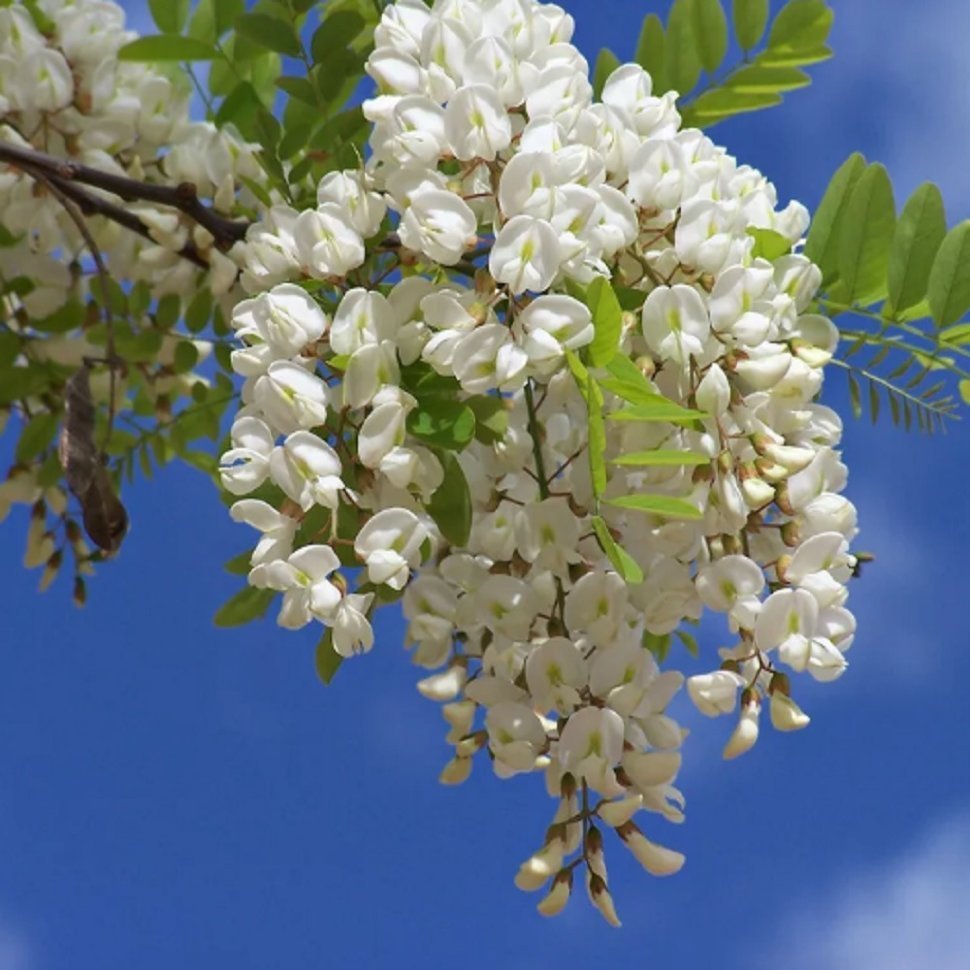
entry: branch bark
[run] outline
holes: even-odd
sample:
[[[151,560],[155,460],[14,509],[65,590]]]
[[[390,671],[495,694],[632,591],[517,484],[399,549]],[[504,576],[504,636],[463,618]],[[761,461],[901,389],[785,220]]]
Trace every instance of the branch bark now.
[[[222,216],[200,200],[196,186],[188,181],[174,186],[158,185],[107,172],[67,159],[60,159],[35,150],[0,141],[0,161],[19,169],[32,178],[54,184],[87,214],[100,214],[147,238],[152,238],[147,227],[135,216],[111,201],[86,191],[81,186],[89,186],[107,191],[126,201],[145,201],[174,208],[187,216],[210,233],[220,251],[226,251],[236,242],[244,238],[250,225],[247,221],[235,220]],[[194,246],[185,246],[180,254],[202,268],[208,265]]]

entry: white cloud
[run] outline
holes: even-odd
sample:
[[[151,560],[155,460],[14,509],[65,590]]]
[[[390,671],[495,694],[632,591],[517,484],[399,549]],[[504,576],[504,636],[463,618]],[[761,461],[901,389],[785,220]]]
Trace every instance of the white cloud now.
[[[765,968],[785,965],[788,970],[965,970],[970,964],[970,922],[967,901],[970,891],[970,812],[945,821],[887,864],[850,876],[832,890],[823,891],[783,922],[775,947],[768,952]]]
[[[0,917],[0,970],[31,970],[35,965],[30,944],[24,931],[4,917]]]

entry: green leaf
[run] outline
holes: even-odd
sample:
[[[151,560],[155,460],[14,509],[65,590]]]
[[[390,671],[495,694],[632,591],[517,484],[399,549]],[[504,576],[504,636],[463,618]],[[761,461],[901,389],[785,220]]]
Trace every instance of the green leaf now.
[[[710,459],[703,455],[687,451],[673,450],[655,450],[630,453],[612,460],[610,464],[639,467],[660,466],[698,466],[710,464]]]
[[[118,59],[122,61],[149,62],[163,62],[167,61],[186,62],[216,60],[222,57],[215,48],[206,42],[190,37],[184,37],[173,35],[157,35],[138,38],[120,48],[117,55]]]
[[[662,663],[668,656],[671,644],[671,634],[653,634],[648,631],[644,631],[642,638],[642,643],[643,647],[653,654],[658,663]]]
[[[970,308],[970,219],[954,227],[945,237],[934,260],[928,282],[929,302],[933,318],[938,326],[944,327],[957,322]]]
[[[14,362],[21,352],[22,343],[18,335],[10,331],[0,329],[0,381],[5,380],[5,373],[8,368],[12,368]]]
[[[635,55],[636,62],[646,70],[652,78],[654,95],[660,94],[667,90],[665,79],[665,52],[666,38],[662,22],[656,14],[651,13],[644,19]]]
[[[957,346],[961,346],[970,343],[970,323],[964,323],[948,327],[941,331],[938,335],[940,342]]]
[[[508,427],[508,410],[502,397],[487,395],[476,395],[465,400],[464,404],[474,412],[475,418],[475,436],[478,441],[486,445],[496,444],[504,438]]]
[[[351,10],[339,10],[324,19],[313,35],[310,46],[312,57],[315,63],[322,63],[326,65],[332,53],[345,47],[365,30],[365,23],[359,14]]]
[[[848,383],[851,409],[855,418],[860,418],[862,413],[861,394],[858,380],[852,372],[847,372]]]
[[[641,567],[613,538],[605,521],[598,515],[593,515],[591,520],[593,528],[602,550],[606,554],[617,573],[628,583],[634,584],[642,582],[644,577]]]
[[[444,479],[426,508],[448,542],[456,546],[463,546],[467,543],[472,523],[472,506],[469,488],[465,475],[457,458],[452,452],[438,450],[437,455],[444,471]]]
[[[769,0],[733,0],[733,20],[735,33],[742,49],[748,51],[756,47],[763,36],[768,23],[769,13]]]
[[[275,86],[286,92],[289,97],[294,98],[318,110],[319,105],[317,93],[310,81],[306,77],[284,76],[275,79]]]
[[[607,369],[614,378],[628,384],[633,384],[654,395],[658,393],[651,385],[642,372],[630,358],[624,352],[618,352],[607,365]]]
[[[29,420],[24,427],[17,445],[15,454],[17,462],[28,462],[42,453],[52,442],[57,431],[60,419],[57,413],[45,412],[36,415]]]
[[[213,0],[214,16],[214,24],[216,33],[219,37],[232,26],[237,18],[245,11],[245,0]]]
[[[587,373],[587,391],[586,396],[588,411],[588,442],[587,447],[593,492],[597,498],[605,492],[607,485],[607,476],[605,460],[606,443],[606,432],[602,412],[594,394],[592,377]]]
[[[7,370],[0,371],[0,405],[8,404],[25,399],[48,389],[51,383],[53,375],[49,369],[34,364],[24,367],[14,367]]]
[[[970,380],[964,379],[959,382],[959,392],[964,403],[970,404]]]
[[[885,167],[878,163],[869,166],[858,180],[846,205],[845,223],[839,238],[838,259],[839,277],[848,303],[870,304],[886,295],[889,259],[896,219],[892,185]]]
[[[323,684],[329,686],[343,662],[344,658],[336,652],[333,646],[332,630],[327,628],[317,645],[315,655],[315,667],[317,675]]]
[[[251,562],[253,551],[252,549],[248,549],[232,558],[225,563],[223,567],[226,572],[232,575],[239,575],[243,576],[248,575],[252,567]]]
[[[926,296],[931,268],[947,231],[943,199],[939,189],[931,183],[924,183],[913,194],[904,206],[894,234],[889,263],[889,297],[893,311],[899,313],[918,303]]]
[[[647,405],[657,403],[664,403],[668,400],[655,391],[641,374],[641,381],[628,381],[610,377],[599,379],[598,384],[602,390],[614,394],[624,400],[634,404],[642,404]]]
[[[761,110],[775,106],[783,101],[779,93],[765,92],[754,94],[745,94],[734,91],[728,87],[721,87],[704,93],[692,103],[684,106],[682,113],[684,127],[709,127],[734,115]]]
[[[681,95],[687,95],[695,86],[701,74],[701,62],[691,22],[691,12],[692,0],[675,0],[668,15],[665,54],[666,80],[670,88],[677,91]]]
[[[606,366],[616,354],[622,330],[622,310],[610,283],[605,277],[597,276],[587,288],[585,301],[591,312],[595,335],[593,341],[587,348],[588,360],[593,367]]]
[[[616,507],[641,511],[655,515],[668,518],[696,520],[702,518],[702,511],[695,506],[685,500],[662,495],[646,494],[637,494],[606,500],[606,504]]]
[[[686,631],[677,629],[674,633],[677,638],[692,657],[697,658],[699,655],[699,648],[696,639],[693,635]]]
[[[293,25],[289,22],[264,13],[245,13],[236,18],[235,27],[236,33],[265,49],[289,56],[299,57],[302,52],[302,45]]]
[[[199,351],[193,342],[189,340],[181,340],[177,345],[175,349],[173,365],[176,374],[184,374],[189,372],[197,365],[199,358]]]
[[[768,40],[768,48],[777,52],[798,52],[814,50],[824,45],[829,35],[834,18],[834,11],[822,0],[791,0],[781,10],[772,24]]]
[[[602,93],[606,80],[621,65],[618,58],[609,48],[601,48],[597,57],[593,77],[593,88],[594,98],[599,99]]]
[[[238,592],[219,608],[213,621],[217,627],[226,628],[244,625],[264,615],[269,608],[276,594],[273,590],[259,588],[248,586]]]
[[[748,95],[774,95],[808,86],[812,81],[804,71],[792,66],[768,66],[757,61],[755,63],[742,67],[732,74],[726,82],[726,86],[732,91]]]
[[[746,231],[756,240],[752,252],[752,258],[763,258],[773,262],[777,258],[787,254],[791,251],[791,242],[779,233],[771,229],[751,227]]]
[[[713,73],[721,64],[726,56],[728,45],[728,32],[726,15],[722,6],[720,0],[692,0],[690,7],[691,24],[702,67],[709,73]]]
[[[475,437],[476,421],[474,412],[470,407],[451,401],[427,398],[419,402],[419,406],[410,412],[407,418],[407,429],[410,434],[428,444],[457,451],[464,449]]]
[[[620,421],[667,422],[677,423],[690,422],[708,417],[704,412],[684,408],[677,404],[664,398],[648,404],[641,404],[611,412],[607,415],[607,419]]]
[[[835,276],[838,264],[839,239],[845,220],[846,206],[855,186],[866,169],[865,157],[855,152],[842,165],[832,177],[812,222],[805,246],[805,254],[823,271],[823,278],[827,281]]]
[[[167,33],[180,33],[188,17],[190,5],[189,0],[149,0],[149,7],[154,21],[160,30]]]

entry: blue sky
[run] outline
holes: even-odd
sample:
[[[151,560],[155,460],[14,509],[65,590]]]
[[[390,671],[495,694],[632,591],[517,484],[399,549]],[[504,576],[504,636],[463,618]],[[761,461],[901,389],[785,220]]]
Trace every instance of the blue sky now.
[[[677,828],[645,817],[648,834],[687,853],[687,866],[671,880],[652,880],[618,847],[608,851],[613,889],[625,928],[612,932],[579,896],[559,919],[546,922],[511,882],[518,863],[535,849],[551,810],[538,778],[498,782],[482,764],[465,787],[444,790],[435,780],[447,753],[439,711],[417,694],[396,615],[381,618],[375,652],[345,665],[335,686],[325,690],[312,672],[315,636],[283,633],[271,621],[232,632],[214,629],[211,614],[237,586],[220,564],[247,546],[249,531],[230,522],[212,487],[194,472],[175,467],[125,493],[134,525],[119,559],[99,571],[86,610],[75,611],[62,584],[43,596],[20,566],[24,520],[15,514],[0,530],[4,617],[0,648],[0,970],[331,967],[536,968],[609,960],[724,970],[789,965],[798,970],[955,970],[966,967],[970,933],[964,909],[970,884],[970,775],[967,770],[965,554],[970,538],[970,493],[965,484],[970,435],[965,421],[944,437],[928,438],[848,420],[844,447],[866,547],[879,556],[850,596],[860,626],[847,674],[833,686],[799,685],[799,699],[814,718],[809,730],[790,737],[766,731],[753,753],[727,764],[717,754],[731,726],[681,712],[695,730],[685,745],[686,824]],[[970,33],[970,12],[963,0],[916,4],[903,0],[836,0],[835,60],[813,70],[815,84],[779,109],[717,127],[715,138],[774,179],[781,195],[815,206],[834,168],[855,148],[888,166],[901,200],[924,178],[942,185],[951,222],[969,216],[970,68],[961,43]],[[624,0],[565,2],[578,21],[577,44],[591,59],[603,44],[626,56],[649,2]],[[827,400],[846,403],[838,376],[833,374]],[[134,26],[144,25],[143,2],[127,2]]]

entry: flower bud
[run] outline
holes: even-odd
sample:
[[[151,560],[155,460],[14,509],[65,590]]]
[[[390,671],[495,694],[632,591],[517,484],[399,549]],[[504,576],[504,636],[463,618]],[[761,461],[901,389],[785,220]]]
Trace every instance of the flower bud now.
[[[686,858],[683,854],[659,845],[648,840],[633,822],[629,821],[617,830],[624,843],[647,872],[657,876],[665,876],[677,873],[683,866]]]
[[[572,871],[563,869],[556,876],[551,889],[547,896],[538,904],[537,908],[540,914],[551,917],[559,914],[568,902],[570,897],[572,885]]]
[[[788,732],[802,729],[809,724],[810,719],[789,696],[781,691],[776,691],[771,693],[770,708],[771,723],[777,731]]]
[[[455,757],[445,765],[439,777],[439,782],[443,784],[453,786],[461,784],[469,778],[472,768],[472,759],[465,757]]]
[[[628,822],[633,816],[642,807],[643,799],[642,795],[638,794],[633,796],[601,804],[597,812],[602,820],[616,829]]]
[[[563,859],[562,844],[560,840],[554,840],[546,845],[526,861],[520,868],[515,878],[515,885],[521,890],[529,892],[538,890],[555,874],[562,868]]]
[[[730,760],[740,756],[752,748],[757,741],[759,730],[760,703],[754,694],[746,692],[748,696],[743,700],[739,720],[723,752],[724,760]]]
[[[608,890],[606,882],[595,873],[589,876],[589,894],[592,901],[606,921],[613,927],[620,927],[621,923],[616,912],[612,897]]]

